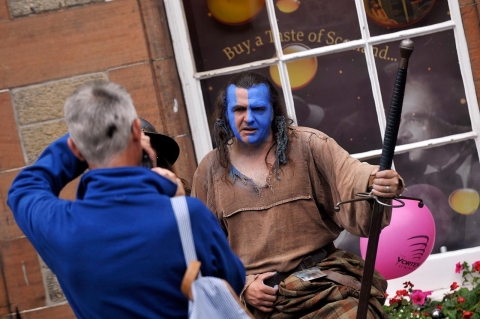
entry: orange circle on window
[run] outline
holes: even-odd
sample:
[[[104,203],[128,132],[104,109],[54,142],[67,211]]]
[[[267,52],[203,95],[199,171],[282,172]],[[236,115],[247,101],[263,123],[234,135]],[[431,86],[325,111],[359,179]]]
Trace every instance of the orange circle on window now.
[[[472,189],[464,188],[466,189],[458,189],[451,193],[449,197],[449,203],[452,209],[458,213],[464,215],[469,215],[475,213],[479,206],[480,202],[480,196],[476,190]]]
[[[293,12],[297,10],[300,4],[300,1],[298,0],[278,0],[276,4],[277,8],[282,12],[285,13],[289,13]]]
[[[316,74],[318,66],[317,57],[310,57],[290,62],[286,64],[289,76],[289,79],[292,90],[300,89],[306,86],[312,81]],[[290,44],[292,45],[285,46],[282,50],[284,54],[287,54],[305,51],[311,48],[301,44]],[[270,68],[270,74],[273,81],[277,86],[281,87],[281,84],[279,72],[277,65],[271,65]]]
[[[265,0],[207,0],[207,6],[210,12],[216,20],[224,24],[229,25],[239,25],[244,24],[250,21],[261,12],[265,5]]]

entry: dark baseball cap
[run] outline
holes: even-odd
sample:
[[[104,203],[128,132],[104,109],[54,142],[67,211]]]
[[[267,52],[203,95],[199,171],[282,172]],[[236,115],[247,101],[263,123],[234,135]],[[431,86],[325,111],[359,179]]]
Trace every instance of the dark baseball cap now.
[[[142,131],[148,136],[150,137],[151,146],[155,149],[158,158],[164,157],[172,166],[177,159],[179,155],[180,149],[176,141],[172,138],[166,135],[158,133],[154,126],[143,118],[140,118]]]

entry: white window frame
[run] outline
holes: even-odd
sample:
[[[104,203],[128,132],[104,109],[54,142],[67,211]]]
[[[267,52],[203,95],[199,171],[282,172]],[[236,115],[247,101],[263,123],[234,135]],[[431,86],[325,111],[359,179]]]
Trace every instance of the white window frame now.
[[[320,56],[360,48],[364,49],[380,129],[383,140],[386,123],[386,117],[374,57],[373,46],[406,38],[413,38],[447,30],[453,30],[455,39],[461,74],[463,80],[472,128],[470,132],[442,137],[404,145],[396,146],[395,154],[404,153],[413,149],[428,148],[472,139],[476,142],[477,151],[480,150],[480,117],[468,50],[458,0],[448,0],[451,20],[423,27],[410,29],[377,36],[370,36],[363,0],[355,0],[361,34],[361,39],[290,54],[283,54],[274,7],[274,0],[266,0],[266,6],[276,51],[276,57],[235,66],[201,72],[196,71],[183,4],[181,0],[164,0],[170,30],[179,74],[183,89],[196,155],[198,163],[213,148],[201,88],[200,81],[211,77],[236,73],[242,70],[251,70],[277,64],[283,88],[290,88],[286,64],[288,62],[312,56]],[[472,252],[480,257],[480,247],[434,255],[428,258],[438,262],[442,260],[448,263],[463,261],[458,259],[462,254],[471,256]],[[288,114],[296,122],[294,104],[291,90],[283,89]],[[381,155],[381,148],[351,155],[361,160],[366,160]],[[435,278],[429,287],[418,287],[423,290],[446,288],[451,284]],[[418,271],[406,276],[413,282],[415,276]]]

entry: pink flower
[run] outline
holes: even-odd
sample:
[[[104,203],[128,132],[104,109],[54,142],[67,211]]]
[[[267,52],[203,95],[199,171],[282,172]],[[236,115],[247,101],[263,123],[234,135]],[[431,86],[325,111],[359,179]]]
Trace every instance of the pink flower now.
[[[460,286],[456,283],[458,282],[453,282],[451,286],[450,285],[451,290],[454,290],[458,288]]]
[[[455,273],[456,271],[456,273],[460,273],[460,271],[461,271],[463,267],[461,263],[459,261],[456,265]]]
[[[414,290],[410,296],[410,298],[413,304],[422,305],[425,303],[425,300],[428,295],[431,295],[432,292],[431,291],[427,291],[423,292],[420,290]]]

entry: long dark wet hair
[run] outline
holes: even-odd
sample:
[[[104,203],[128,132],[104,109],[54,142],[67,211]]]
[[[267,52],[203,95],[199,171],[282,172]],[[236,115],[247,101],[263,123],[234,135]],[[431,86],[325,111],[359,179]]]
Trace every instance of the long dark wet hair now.
[[[218,159],[222,167],[224,167],[226,174],[230,169],[230,159],[228,150],[228,146],[234,143],[234,135],[229,123],[227,116],[227,98],[226,94],[228,87],[233,84],[235,87],[247,89],[264,83],[267,87],[269,92],[270,101],[273,109],[273,120],[271,124],[271,128],[274,136],[273,143],[265,158],[265,163],[268,164],[267,160],[269,152],[275,149],[275,157],[274,170],[276,178],[279,179],[278,173],[280,164],[286,164],[289,150],[289,142],[287,129],[293,122],[288,116],[282,98],[270,80],[264,76],[256,72],[250,71],[245,71],[234,76],[227,82],[219,93],[215,103],[216,115],[217,120],[214,125],[214,139],[216,146]]]

